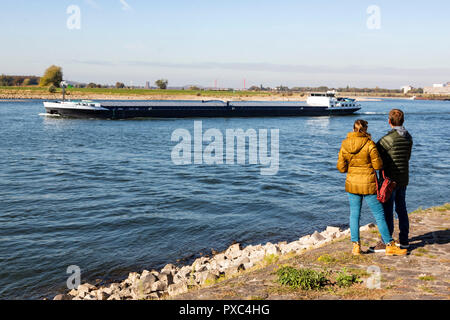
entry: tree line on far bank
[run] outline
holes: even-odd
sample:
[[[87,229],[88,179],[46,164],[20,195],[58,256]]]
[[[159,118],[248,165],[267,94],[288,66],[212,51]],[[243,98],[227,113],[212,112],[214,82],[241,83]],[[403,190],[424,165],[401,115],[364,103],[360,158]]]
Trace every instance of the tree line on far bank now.
[[[40,80],[40,77],[34,76],[25,76],[5,75],[0,75],[0,86],[27,86],[38,85]]]
[[[42,77],[32,76],[25,76],[3,75],[0,76],[0,86],[34,86],[38,85],[42,87],[48,87],[50,92],[55,92],[63,79],[63,71],[61,67],[54,65],[48,67]],[[314,87],[294,87],[290,88],[286,86],[281,85],[275,88],[266,87],[261,86],[253,86],[246,90],[253,91],[290,92],[298,92],[302,93],[313,92],[326,92],[332,90],[340,92],[369,93],[376,93],[399,94],[403,93],[403,91],[399,89],[369,88],[357,88],[348,86],[345,88],[330,88],[326,86]],[[73,87],[80,88],[109,88],[114,87],[118,89],[122,89],[129,88],[122,82],[118,82],[113,86],[97,84],[92,82],[88,84],[74,84]],[[164,90],[168,88],[168,79],[160,79],[154,82],[157,88]],[[415,94],[423,94],[423,88],[414,88],[408,93]],[[190,90],[201,90],[201,89],[193,85]]]
[[[248,89],[250,91],[260,91],[293,92],[307,93],[310,92],[323,92],[332,91],[343,92],[366,93],[380,93],[401,94],[404,92],[400,89],[390,89],[375,87],[377,88],[359,88],[347,86],[348,87],[335,88],[331,88],[326,86],[312,87],[289,87],[281,85],[275,88],[266,87],[260,86],[253,86]],[[419,94],[423,93],[423,88],[414,88],[407,93],[412,93]]]

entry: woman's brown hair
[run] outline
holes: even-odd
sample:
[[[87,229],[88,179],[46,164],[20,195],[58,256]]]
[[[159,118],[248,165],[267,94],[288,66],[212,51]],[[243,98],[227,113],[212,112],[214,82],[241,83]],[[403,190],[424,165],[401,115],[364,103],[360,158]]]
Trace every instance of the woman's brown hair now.
[[[360,119],[359,119],[355,121],[354,126],[354,132],[364,133],[370,136],[371,135],[367,132],[368,126],[368,122],[364,120]]]

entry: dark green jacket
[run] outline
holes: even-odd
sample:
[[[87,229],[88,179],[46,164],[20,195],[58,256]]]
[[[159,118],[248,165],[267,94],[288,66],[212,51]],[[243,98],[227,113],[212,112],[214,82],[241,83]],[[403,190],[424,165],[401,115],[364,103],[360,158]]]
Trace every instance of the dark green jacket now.
[[[384,164],[383,168],[385,172],[386,176],[397,182],[397,186],[407,186],[409,182],[409,163],[413,142],[411,135],[405,130],[403,130],[401,135],[397,130],[393,129],[377,143],[377,147]]]

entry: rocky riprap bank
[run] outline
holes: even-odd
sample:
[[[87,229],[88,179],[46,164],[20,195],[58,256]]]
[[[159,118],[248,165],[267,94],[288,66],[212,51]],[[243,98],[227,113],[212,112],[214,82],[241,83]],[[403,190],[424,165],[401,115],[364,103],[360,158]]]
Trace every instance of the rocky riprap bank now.
[[[99,287],[86,283],[67,293],[57,295],[53,300],[140,300],[157,299],[165,297],[171,297],[188,292],[189,289],[200,288],[214,283],[220,278],[228,278],[238,275],[241,271],[253,269],[266,259],[291,253],[298,254],[314,248],[320,247],[340,238],[347,237],[350,233],[349,229],[342,231],[336,227],[327,227],[327,229],[320,233],[316,231],[311,235],[302,236],[299,240],[288,243],[283,241],[277,244],[268,243],[264,245],[251,245],[242,249],[239,243],[231,245],[228,249],[209,258],[203,257],[196,259],[192,265],[180,267],[170,264],[166,265],[161,271],[151,271],[145,270],[141,273],[131,272],[126,280],[119,283],[113,283],[108,286]],[[362,232],[376,226],[372,224],[361,227]]]
[[[242,300],[253,299],[257,300],[336,299],[396,299],[403,300],[426,299],[450,300],[450,202],[442,206],[410,212],[410,248],[407,256],[389,256],[367,252],[359,257],[351,255],[350,230],[343,231],[335,227],[329,227],[324,231],[305,236],[294,242],[251,246],[241,249],[239,244],[232,245],[225,251],[210,258],[204,257],[199,258],[191,265],[178,268],[171,264],[167,265],[160,271],[145,271],[141,273],[130,273],[128,278],[121,282],[98,288],[85,283],[69,293],[56,296],[55,300],[115,300],[148,299],[207,300]],[[332,277],[343,270],[347,270],[353,274],[357,275],[361,282],[345,288],[330,286],[325,290],[299,290],[286,287],[277,281],[277,270],[282,266],[288,266],[329,272]],[[375,225],[370,224],[361,228],[362,248],[366,249],[378,243],[380,235]],[[381,287],[375,290],[366,286],[372,275],[367,270],[375,266],[379,268]]]

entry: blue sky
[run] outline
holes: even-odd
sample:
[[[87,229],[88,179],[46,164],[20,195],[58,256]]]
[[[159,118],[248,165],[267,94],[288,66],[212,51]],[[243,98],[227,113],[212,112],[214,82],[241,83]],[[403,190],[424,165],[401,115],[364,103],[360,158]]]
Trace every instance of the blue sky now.
[[[375,86],[395,88],[408,84],[421,86],[450,81],[450,2],[445,0],[414,1],[358,0],[275,1],[257,0],[228,1],[200,0],[181,1],[107,0],[42,0],[38,1],[20,0],[0,0],[0,26],[1,30],[0,73],[41,75],[50,64],[63,66],[66,79],[85,82],[114,83],[118,81],[138,85],[161,78],[167,78],[172,86],[191,84],[213,86],[215,79],[221,87],[242,87],[244,78],[248,86],[255,85],[275,86],[281,84],[291,86]],[[71,5],[78,5],[81,11],[81,30],[67,29],[67,8]],[[371,5],[377,5],[381,11],[380,29],[368,29],[367,24],[368,17],[367,8]]]

